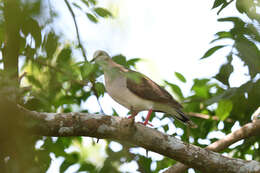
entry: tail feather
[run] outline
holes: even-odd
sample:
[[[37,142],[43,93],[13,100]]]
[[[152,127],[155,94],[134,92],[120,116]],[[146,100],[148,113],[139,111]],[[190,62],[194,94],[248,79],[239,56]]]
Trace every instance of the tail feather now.
[[[182,122],[186,125],[192,128],[197,128],[198,126],[190,120],[191,119],[180,110],[176,109],[175,111],[176,111],[178,115],[175,116],[175,118]]]

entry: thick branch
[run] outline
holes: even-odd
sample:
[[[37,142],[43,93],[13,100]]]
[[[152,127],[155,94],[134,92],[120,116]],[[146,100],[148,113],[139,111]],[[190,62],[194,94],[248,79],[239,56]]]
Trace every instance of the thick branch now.
[[[206,149],[217,152],[219,152],[225,149],[234,143],[242,139],[249,138],[247,137],[255,136],[260,134],[260,120],[255,120],[254,122],[246,124],[239,129],[229,134],[223,138],[207,146]],[[172,167],[165,171],[165,173],[182,173],[187,169],[190,167],[181,163],[176,163],[176,164],[172,166]]]
[[[135,124],[133,120],[118,117],[101,115],[86,113],[40,113],[33,111],[29,111],[21,107],[22,112],[39,122],[33,127],[35,133],[39,135],[50,136],[87,136],[99,138],[106,138],[126,142],[143,147],[148,150],[150,150],[176,160],[202,171],[202,172],[229,173],[255,172],[260,171],[260,163],[255,161],[247,161],[239,159],[234,159],[223,156],[220,154],[189,144],[187,144],[176,138],[162,133],[154,129],[149,128],[139,124]]]

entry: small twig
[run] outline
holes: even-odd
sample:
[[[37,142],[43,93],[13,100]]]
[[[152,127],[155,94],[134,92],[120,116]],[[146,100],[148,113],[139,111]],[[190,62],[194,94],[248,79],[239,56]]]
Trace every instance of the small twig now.
[[[91,81],[92,87],[92,89],[97,100],[98,104],[100,108],[100,112],[103,114],[105,114],[102,107],[100,102],[98,96],[97,92],[95,88],[95,82],[93,81]]]
[[[81,45],[81,41],[80,39],[78,27],[77,22],[75,17],[75,13],[73,11],[68,1],[66,0],[64,0],[72,16],[74,23],[76,31],[78,42],[78,46],[79,46],[81,50],[85,61],[87,61],[87,59],[85,51],[82,44]]]
[[[211,116],[206,114],[198,113],[190,112],[186,114],[193,117],[195,117],[205,119],[210,119],[218,121],[220,120],[218,116]],[[228,118],[223,121],[225,121],[230,123],[234,121],[233,120],[229,118]]]

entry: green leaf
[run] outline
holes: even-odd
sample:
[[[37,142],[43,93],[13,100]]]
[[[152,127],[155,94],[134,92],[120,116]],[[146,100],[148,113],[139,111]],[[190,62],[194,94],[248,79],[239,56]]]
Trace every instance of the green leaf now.
[[[202,59],[206,58],[210,56],[215,52],[220,49],[226,46],[227,45],[218,45],[220,46],[216,46],[211,48],[205,53],[201,59]]]
[[[94,10],[99,16],[104,17],[111,17],[112,15],[109,11],[103,8],[99,7],[95,8],[94,9]]]
[[[38,80],[32,75],[26,75],[26,77],[30,83],[34,85],[35,87],[42,88],[42,85],[39,80]]]
[[[227,64],[222,65],[219,71],[219,72],[215,77],[215,78],[224,84],[229,86],[229,82],[228,81],[229,77],[233,71],[233,65],[232,67],[231,63],[227,63]]]
[[[217,115],[222,121],[226,119],[229,115],[232,110],[233,105],[232,101],[228,100],[221,100],[218,104],[218,106],[216,110],[216,113]]]
[[[39,25],[37,21],[32,18],[28,18],[23,24],[22,26],[22,30],[23,32],[26,36],[30,33],[34,39],[35,43],[35,46],[38,47],[41,45],[42,41],[41,31],[41,27]]]
[[[65,47],[59,54],[57,58],[57,63],[60,65],[69,65],[69,63],[68,63],[71,58],[71,55],[72,51],[70,47]]]
[[[98,23],[98,19],[93,15],[89,13],[86,13],[87,16],[89,20],[93,22],[94,23]]]
[[[83,9],[77,4],[73,2],[72,5],[81,10]]]
[[[79,161],[79,155],[77,153],[73,153],[68,155],[64,158],[67,160],[63,160],[65,161],[61,164],[60,168],[60,172],[64,172],[71,166],[76,163],[77,163],[78,159]]]
[[[96,5],[96,0],[89,0],[90,3],[94,5]]]
[[[222,5],[218,12],[217,11],[218,16],[222,10],[230,4],[230,2],[228,3],[225,1]],[[231,0],[231,2],[232,2],[232,1]]]
[[[58,106],[66,104],[73,104],[77,101],[75,101],[75,97],[73,96],[66,95],[64,96],[63,96],[60,98],[55,102],[56,104],[56,106]]]
[[[213,5],[212,9],[219,7],[221,4],[226,3],[226,0],[215,0]]]
[[[142,172],[151,172],[151,166],[152,160],[153,159],[149,158],[143,156],[139,156],[139,161],[137,161],[141,164],[139,165],[142,165],[142,169],[145,170]]]
[[[98,98],[100,96],[104,96],[105,88],[103,84],[103,83],[98,82],[96,83],[95,84],[95,89],[98,95]]]
[[[218,37],[210,42],[211,43],[212,43],[218,40],[228,38],[233,39],[233,37],[231,33],[232,32],[221,31],[219,32],[215,34],[215,35]]]
[[[164,130],[164,132],[167,132],[169,129],[169,124],[164,125],[162,126]]]
[[[232,22],[237,26],[239,27],[240,25],[240,27],[246,25],[244,21],[241,19],[237,17],[227,17],[225,18],[221,18],[217,20],[220,22]]]
[[[209,81],[209,79],[194,79],[194,83],[192,87],[192,90],[195,91],[196,95],[199,97],[205,98],[205,99],[209,97],[209,91],[210,87],[208,83]]]
[[[85,0],[81,0],[85,5],[89,7],[89,5],[88,1]]]
[[[135,66],[136,63],[142,59],[138,58],[134,58],[132,59],[131,59],[127,61],[127,65],[128,67]]]
[[[93,164],[84,162],[80,164],[82,165],[81,166],[77,172],[86,171],[93,172],[97,172],[97,170],[95,166]]]
[[[180,73],[179,72],[175,72],[175,76],[181,81],[185,83],[186,81],[185,77]]]
[[[45,45],[44,43],[45,47],[44,45],[47,55],[47,57],[51,59],[53,58],[53,55],[57,48],[58,44],[58,38],[55,34],[54,32],[50,32],[50,34],[49,32],[46,39],[45,37]]]
[[[126,67],[127,67],[127,63],[126,58],[125,56],[120,54],[120,55],[113,56],[112,59],[117,63]]]
[[[95,72],[96,66],[95,64],[92,64],[88,62],[85,62],[80,68],[82,79],[86,79],[87,78],[94,72]]]
[[[176,85],[168,82],[169,81],[163,81],[168,85],[169,85],[171,89],[179,98],[183,99],[184,97],[180,88],[178,88],[180,87]]]
[[[247,39],[246,37],[242,36],[241,37],[236,39],[235,47],[236,47],[239,53],[238,54],[238,55],[243,62],[247,65],[248,65],[249,69],[249,73],[252,78],[258,73],[260,72],[260,52],[258,48],[255,43]]]

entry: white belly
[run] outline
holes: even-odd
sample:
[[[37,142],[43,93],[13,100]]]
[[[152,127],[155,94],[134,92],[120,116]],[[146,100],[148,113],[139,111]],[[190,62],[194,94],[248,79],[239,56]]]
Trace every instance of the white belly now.
[[[111,78],[110,79],[106,73],[105,74],[105,87],[109,95],[117,102],[122,105],[131,110],[139,111],[148,110],[153,108],[153,103],[150,101],[142,99],[131,92],[130,91],[127,87],[126,84],[126,78],[121,75],[122,74],[117,74],[117,77]]]

